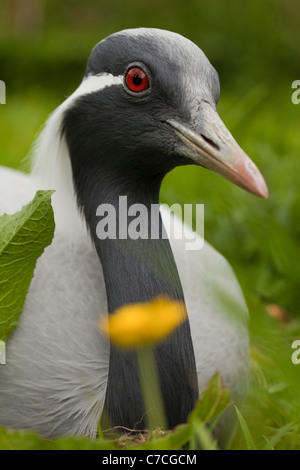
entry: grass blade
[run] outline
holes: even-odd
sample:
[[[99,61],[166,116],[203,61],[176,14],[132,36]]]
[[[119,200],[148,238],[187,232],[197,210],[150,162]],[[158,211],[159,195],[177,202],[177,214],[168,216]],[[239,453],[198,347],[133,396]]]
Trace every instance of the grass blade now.
[[[251,434],[247,424],[243,416],[237,407],[235,405],[234,409],[235,408],[240,425],[244,435],[248,450],[257,450],[256,446],[254,442]]]

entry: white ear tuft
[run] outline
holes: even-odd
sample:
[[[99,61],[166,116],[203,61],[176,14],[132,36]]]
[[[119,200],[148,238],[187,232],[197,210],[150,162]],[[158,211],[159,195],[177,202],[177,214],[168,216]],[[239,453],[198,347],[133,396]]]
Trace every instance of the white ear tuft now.
[[[33,148],[32,167],[32,174],[37,181],[40,189],[51,189],[57,191],[53,197],[53,204],[55,212],[56,223],[62,226],[66,226],[66,222],[72,225],[73,218],[78,219],[79,213],[77,206],[70,159],[65,137],[61,134],[64,115],[67,109],[80,97],[91,93],[100,91],[108,86],[117,85],[122,85],[123,81],[123,76],[114,76],[110,74],[101,74],[99,75],[90,75],[86,77],[72,95],[65,100],[50,116],[46,123]]]

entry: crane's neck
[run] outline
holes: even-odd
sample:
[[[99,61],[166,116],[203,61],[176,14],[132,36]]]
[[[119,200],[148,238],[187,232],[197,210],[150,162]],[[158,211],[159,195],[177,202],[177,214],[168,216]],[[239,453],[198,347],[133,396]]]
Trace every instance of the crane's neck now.
[[[126,171],[113,176],[110,171],[103,169],[84,175],[82,168],[78,171],[76,165],[73,165],[74,183],[80,205],[84,212],[87,223],[102,266],[106,287],[109,314],[113,315],[118,307],[132,303],[149,301],[154,298],[163,295],[179,301],[185,301],[177,268],[169,241],[165,235],[161,217],[157,210],[154,218],[151,209],[159,207],[159,193],[162,176],[140,178],[135,174],[133,179]],[[187,319],[168,337],[154,347],[154,354],[167,424],[170,428],[186,420],[198,397],[198,388],[195,361],[189,323]],[[147,411],[144,407],[141,391],[136,352],[132,350],[122,350],[111,343],[109,371],[105,404],[105,413],[112,425],[135,429],[146,428],[145,418]],[[139,220],[142,226],[147,228],[147,234],[143,233],[143,238],[133,239],[130,235],[131,217],[120,212],[120,196],[126,196],[127,208],[144,208],[139,213]],[[100,219],[97,215],[110,207],[116,216],[116,227],[115,236],[99,239],[99,233],[97,229]],[[120,229],[123,235],[127,233],[127,238],[120,238]],[[126,226],[120,226],[120,219]],[[155,239],[151,238],[152,233],[156,234]]]
[[[106,285],[109,313],[113,313],[120,306],[131,303],[149,301],[155,297],[162,295],[168,296],[176,300],[184,301],[183,291],[171,247],[163,225],[159,209],[159,190],[161,177],[151,181],[140,180],[124,185],[120,184],[113,188],[108,189],[102,178],[96,191],[98,199],[91,203],[91,199],[85,205],[85,212],[91,235],[102,264]],[[108,232],[103,231],[104,225]]]

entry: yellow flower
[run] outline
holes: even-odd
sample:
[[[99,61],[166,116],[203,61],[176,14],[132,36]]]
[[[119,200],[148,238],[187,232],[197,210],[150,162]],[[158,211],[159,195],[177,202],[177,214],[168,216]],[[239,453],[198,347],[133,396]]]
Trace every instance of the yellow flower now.
[[[143,303],[129,304],[120,308],[113,314],[108,316],[108,318],[100,322],[100,327],[115,344],[124,347],[135,347],[159,341],[170,333],[181,323],[186,319],[187,315],[186,308],[183,302],[176,301],[163,297],[159,297],[149,302]]]

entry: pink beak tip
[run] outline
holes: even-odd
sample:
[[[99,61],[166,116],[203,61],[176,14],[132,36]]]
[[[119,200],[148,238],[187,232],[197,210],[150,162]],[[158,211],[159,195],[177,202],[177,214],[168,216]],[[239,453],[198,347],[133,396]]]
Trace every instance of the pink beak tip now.
[[[256,190],[257,190],[256,194],[261,197],[265,199],[268,199],[269,197],[269,192],[268,187],[263,177],[259,171],[259,175],[255,182],[256,184]]]
[[[266,184],[265,189],[261,194],[261,197],[265,199],[268,199],[269,197],[269,191],[267,186]]]

